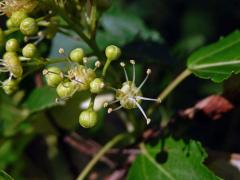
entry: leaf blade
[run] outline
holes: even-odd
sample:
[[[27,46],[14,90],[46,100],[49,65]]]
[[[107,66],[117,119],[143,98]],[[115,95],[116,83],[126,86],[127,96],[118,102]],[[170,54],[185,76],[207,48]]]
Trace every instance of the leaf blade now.
[[[230,77],[232,73],[236,74],[240,72],[240,33],[239,31],[235,31],[226,37],[221,39],[217,42],[205,47],[201,48],[193,53],[192,54],[188,59],[187,64],[188,68],[197,76],[201,78],[208,79],[210,79],[215,82],[221,82],[226,79]]]
[[[24,102],[23,105],[23,107],[27,108],[30,112],[31,113],[37,112],[45,109],[48,108],[52,107],[56,105],[56,101],[55,100],[57,96],[55,90],[51,88],[47,87],[43,87],[35,89],[34,89],[29,96]]]
[[[131,168],[128,174],[128,180],[137,179],[143,180],[150,179],[161,179],[178,180],[191,179],[195,180],[200,179],[219,179],[202,164],[204,159],[206,158],[206,154],[203,150],[198,142],[193,141],[189,141],[187,145],[182,139],[177,141],[172,138],[167,138],[159,141],[157,145],[152,146],[148,145],[141,146],[142,154],[138,155]],[[165,161],[158,162],[160,156],[164,152],[167,152]],[[164,141],[164,151],[163,151],[162,144]]]

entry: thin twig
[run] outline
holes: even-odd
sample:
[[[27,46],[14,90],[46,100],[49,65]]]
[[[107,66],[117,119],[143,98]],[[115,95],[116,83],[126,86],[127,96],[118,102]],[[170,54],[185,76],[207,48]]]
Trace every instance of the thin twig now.
[[[93,149],[88,147],[88,146],[83,145],[70,136],[66,136],[64,139],[64,142],[71,146],[75,149],[81,153],[88,154],[86,155],[94,156],[96,152],[99,148],[94,148],[97,150],[90,150]],[[115,167],[115,163],[106,157],[104,156],[102,157],[101,157],[100,161],[104,162],[107,165],[112,169]]]
[[[158,102],[156,103],[148,109],[148,113],[146,114],[151,115],[154,110],[158,104],[164,100],[180,83],[187,77],[193,73],[188,69],[185,69],[182,73],[177,76],[176,79],[173,80],[159,95],[157,99],[158,99]]]
[[[101,158],[108,150],[118,143],[124,139],[129,136],[129,134],[125,134],[125,133],[123,134],[119,134],[112,139],[106,144],[102,148],[85,167],[81,173],[78,177],[77,180],[83,180],[88,174],[91,170]]]

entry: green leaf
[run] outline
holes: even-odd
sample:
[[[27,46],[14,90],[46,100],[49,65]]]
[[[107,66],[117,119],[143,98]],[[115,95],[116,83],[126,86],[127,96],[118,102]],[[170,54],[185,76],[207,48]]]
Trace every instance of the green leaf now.
[[[222,38],[217,42],[211,45],[202,48],[193,53],[188,59],[187,65],[190,70],[197,76],[201,78],[208,79],[210,79],[215,82],[221,82],[226,79],[230,77],[232,73],[236,74],[240,72],[240,31],[236,31],[231,34],[223,38]]]
[[[177,141],[172,138],[166,138],[158,142],[158,144],[153,146],[149,145],[141,145],[141,150],[142,154],[138,155],[131,168],[128,174],[128,179],[133,180],[137,179],[140,180],[161,179],[168,180],[187,180],[185,179],[197,180],[201,179],[210,180],[219,179],[210,171],[202,164],[206,156],[206,154],[200,144],[200,143],[191,140],[186,143],[182,140]]]
[[[22,105],[26,108],[32,113],[43,110],[45,109],[56,105],[56,101],[55,100],[57,96],[56,93],[55,89],[48,87],[41,87],[43,88],[38,88],[33,90],[29,96]]]
[[[2,93],[4,92],[0,92],[0,137],[1,135],[6,136],[12,136],[16,133],[22,130],[23,130],[21,125],[27,117],[28,117],[29,113],[28,111],[22,108],[17,107],[14,103],[12,98],[9,97],[11,96],[5,96],[7,95]]]
[[[102,49],[106,47],[106,46],[110,44],[114,44],[120,46],[127,45],[125,44],[129,43],[134,40],[135,37],[145,40],[149,40],[157,42],[163,42],[163,40],[159,33],[147,27],[142,19],[134,14],[133,14],[131,10],[122,7],[114,4],[108,11],[104,13],[100,20],[100,25],[101,23],[102,28],[98,30],[97,37],[96,36],[98,46]]]
[[[6,173],[5,171],[1,170],[0,173],[0,179],[3,180],[14,180],[11,176]]]

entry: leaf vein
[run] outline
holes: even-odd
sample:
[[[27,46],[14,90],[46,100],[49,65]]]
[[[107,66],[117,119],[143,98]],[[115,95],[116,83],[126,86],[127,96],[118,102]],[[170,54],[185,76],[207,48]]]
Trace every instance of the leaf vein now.
[[[210,52],[212,53],[207,54],[204,56],[200,57],[194,61],[195,64],[202,60],[203,59],[211,56],[218,53],[219,52],[228,48],[229,48],[234,45],[240,42],[240,39],[236,39],[238,40],[234,41],[231,43],[227,45],[222,47],[223,48],[215,49],[217,50]]]

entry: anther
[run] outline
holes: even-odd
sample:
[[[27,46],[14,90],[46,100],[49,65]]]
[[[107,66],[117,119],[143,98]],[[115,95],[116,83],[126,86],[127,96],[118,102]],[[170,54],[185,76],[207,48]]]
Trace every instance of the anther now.
[[[101,62],[100,61],[96,61],[95,63],[95,67],[99,68],[101,66]]]
[[[44,39],[45,35],[41,30],[38,34],[38,38],[34,43],[34,45],[37,45]]]
[[[88,62],[88,58],[86,57],[83,58],[83,63],[86,64]]]
[[[123,68],[126,81],[129,81],[127,73],[125,68],[125,64],[126,63],[122,62],[121,61],[120,66]]]
[[[49,71],[46,69],[44,69],[42,73],[43,75],[47,75]]]
[[[151,69],[147,69],[146,74],[147,74],[145,78],[140,85],[139,84],[138,90],[140,90],[147,80],[149,76],[150,72],[151,74]]]
[[[108,108],[108,114],[109,114],[114,110],[112,108]]]
[[[59,48],[58,52],[60,52],[58,53],[62,55],[66,52],[65,51],[63,48]]]
[[[108,102],[105,102],[103,105],[104,108],[108,107]]]
[[[151,119],[149,118],[145,119],[147,120],[147,126],[151,121]]]
[[[130,60],[130,63],[134,65],[135,65],[135,60]]]
[[[66,103],[64,99],[58,98],[55,99],[56,104],[63,105]]]
[[[151,74],[151,69],[147,69],[147,72],[146,70],[147,75]]]
[[[38,35],[40,37],[44,36],[44,34],[42,31],[38,32],[37,36]]]
[[[125,67],[125,63],[124,62],[120,62],[120,65],[121,67]]]

